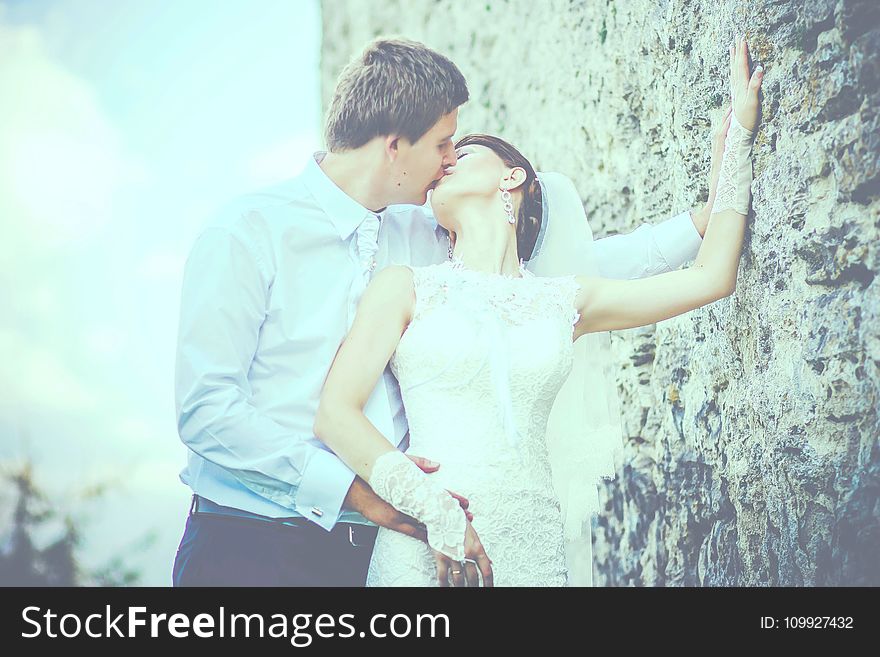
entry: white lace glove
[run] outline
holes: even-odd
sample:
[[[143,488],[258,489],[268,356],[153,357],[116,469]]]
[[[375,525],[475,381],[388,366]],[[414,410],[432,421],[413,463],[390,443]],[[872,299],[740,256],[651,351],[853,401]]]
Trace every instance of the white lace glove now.
[[[426,526],[428,543],[432,548],[459,562],[465,559],[464,541],[468,519],[458,501],[445,490],[432,481],[415,463],[399,450],[392,450],[380,456],[375,462],[368,482],[376,494],[398,510],[415,518]]]
[[[743,215],[747,215],[751,194],[750,187],[752,179],[752,173],[751,150],[754,136],[754,132],[748,130],[742,126],[736,118],[735,112],[731,112],[731,119],[726,136],[720,169],[716,195],[710,214],[714,214],[730,208]]]

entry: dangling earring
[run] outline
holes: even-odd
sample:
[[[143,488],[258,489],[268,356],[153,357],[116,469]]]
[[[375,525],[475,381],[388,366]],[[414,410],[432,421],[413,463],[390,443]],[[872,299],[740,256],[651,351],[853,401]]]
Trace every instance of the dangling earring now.
[[[448,248],[448,256],[449,260],[453,260],[453,249],[452,234],[451,232],[447,232],[447,239],[449,243]]]
[[[508,223],[512,225],[515,224],[516,220],[513,214],[513,207],[511,201],[511,194],[507,189],[499,188],[502,192],[501,197],[504,203],[504,208],[507,214],[507,219]]]

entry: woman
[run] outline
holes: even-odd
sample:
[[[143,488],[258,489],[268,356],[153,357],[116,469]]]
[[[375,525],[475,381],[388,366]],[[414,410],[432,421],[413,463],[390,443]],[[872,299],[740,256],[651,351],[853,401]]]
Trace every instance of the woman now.
[[[435,188],[431,201],[436,220],[450,232],[450,262],[426,267],[388,267],[374,278],[361,300],[352,330],[341,346],[326,381],[315,423],[315,434],[372,487],[379,496],[426,525],[428,544],[406,535],[379,528],[366,585],[447,586],[450,572],[455,585],[561,586],[567,583],[562,512],[553,484],[546,440],[547,423],[555,398],[572,367],[574,342],[586,334],[646,325],[681,314],[727,296],[734,291],[750,195],[751,169],[749,154],[759,116],[760,69],[751,77],[744,40],[730,50],[732,105],[711,219],[693,267],[637,280],[612,280],[583,275],[534,276],[521,261],[530,256],[541,226],[526,205],[571,207],[573,186],[540,181],[528,161],[506,142],[486,136],[467,138],[458,144],[458,162]],[[388,362],[400,382],[410,428],[410,449],[444,465],[428,476],[378,432],[361,410]],[[455,490],[469,499],[472,522],[446,489]]]

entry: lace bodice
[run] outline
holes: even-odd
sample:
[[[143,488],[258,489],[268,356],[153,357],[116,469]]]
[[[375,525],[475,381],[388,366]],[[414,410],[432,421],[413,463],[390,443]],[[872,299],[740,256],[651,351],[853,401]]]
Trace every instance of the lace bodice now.
[[[574,305],[578,286],[575,277],[540,278],[521,268],[521,278],[469,270],[459,260],[425,267],[412,267],[415,303],[412,319],[389,363],[399,381],[410,429],[409,453],[437,460],[442,466],[430,476],[447,489],[468,497],[474,517],[473,525],[494,564],[495,586],[564,585],[566,578],[562,522],[545,439],[547,420],[555,398],[573,363],[573,328],[579,317]],[[422,542],[381,527],[370,567],[367,585],[436,585],[436,567],[430,549]]]

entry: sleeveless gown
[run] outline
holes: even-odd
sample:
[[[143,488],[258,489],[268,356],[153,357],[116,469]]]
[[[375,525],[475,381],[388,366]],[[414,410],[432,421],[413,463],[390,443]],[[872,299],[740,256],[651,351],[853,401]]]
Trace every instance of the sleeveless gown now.
[[[410,429],[409,452],[441,463],[437,471],[428,475],[443,487],[466,497],[474,517],[472,524],[493,564],[494,586],[566,586],[567,577],[561,508],[553,483],[545,436],[547,421],[556,396],[573,363],[573,328],[579,317],[574,305],[578,286],[575,277],[538,277],[520,266],[521,277],[471,270],[457,260],[424,267],[412,267],[415,298],[413,317],[389,363],[399,382]],[[422,541],[379,526],[365,586],[438,586],[436,564],[431,548]]]

